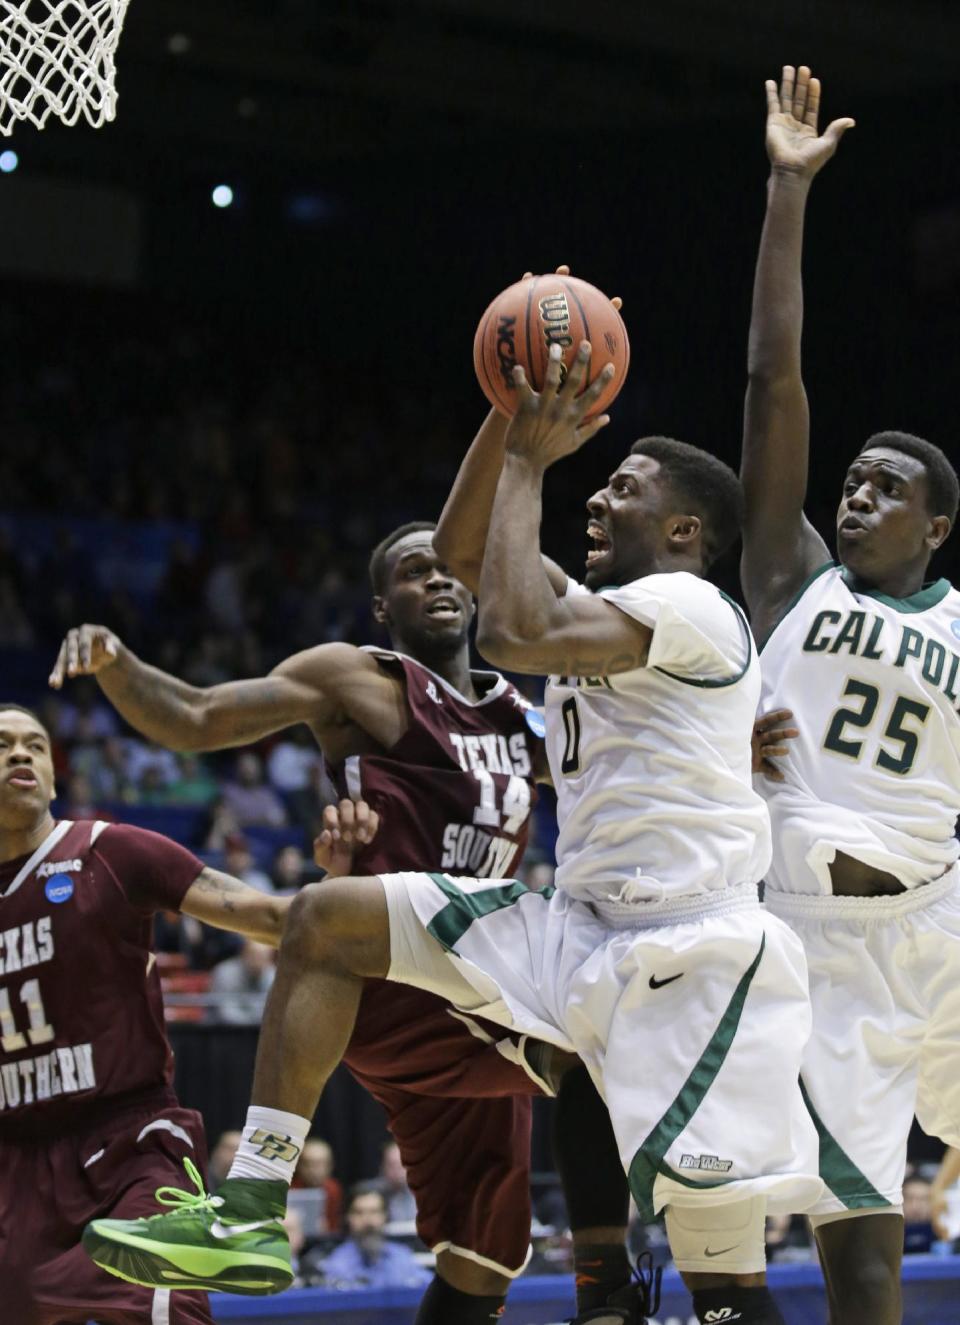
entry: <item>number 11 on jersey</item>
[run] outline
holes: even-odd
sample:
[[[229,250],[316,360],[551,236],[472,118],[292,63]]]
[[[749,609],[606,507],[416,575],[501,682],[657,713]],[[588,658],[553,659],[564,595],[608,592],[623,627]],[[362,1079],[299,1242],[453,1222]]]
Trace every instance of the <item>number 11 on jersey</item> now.
[[[54,1037],[54,1029],[47,1021],[37,977],[22,983],[19,993],[20,1002],[26,1006],[29,1023],[26,1036],[17,1030],[12,1010],[9,991],[5,988],[0,989],[0,1045],[5,1053],[14,1053],[27,1047],[28,1041],[31,1046],[50,1042]]]

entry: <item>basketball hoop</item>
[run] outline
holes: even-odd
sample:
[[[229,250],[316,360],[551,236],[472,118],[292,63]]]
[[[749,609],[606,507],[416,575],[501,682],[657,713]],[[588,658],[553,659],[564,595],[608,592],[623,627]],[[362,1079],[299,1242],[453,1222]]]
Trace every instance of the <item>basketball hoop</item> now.
[[[0,133],[10,136],[17,121],[29,121],[41,130],[51,113],[68,125],[74,125],[82,115],[93,128],[113,120],[116,112],[115,69],[114,58],[129,0],[0,0]]]

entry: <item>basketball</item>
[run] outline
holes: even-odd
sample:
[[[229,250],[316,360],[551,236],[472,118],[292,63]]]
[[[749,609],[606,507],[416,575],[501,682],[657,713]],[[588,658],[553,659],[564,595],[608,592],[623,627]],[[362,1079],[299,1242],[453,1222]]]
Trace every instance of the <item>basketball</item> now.
[[[586,281],[566,275],[538,275],[516,282],[497,296],[481,318],[474,340],[474,368],[481,387],[490,403],[501,413],[511,417],[517,409],[516,387],[513,378],[513,366],[521,364],[533,389],[542,390],[550,345],[560,344],[566,369],[572,365],[582,339],[591,342],[592,354],[584,390],[610,362],[615,365],[615,374],[588,417],[603,413],[619,394],[627,374],[630,357],[629,341],[623,320],[608,296]]]

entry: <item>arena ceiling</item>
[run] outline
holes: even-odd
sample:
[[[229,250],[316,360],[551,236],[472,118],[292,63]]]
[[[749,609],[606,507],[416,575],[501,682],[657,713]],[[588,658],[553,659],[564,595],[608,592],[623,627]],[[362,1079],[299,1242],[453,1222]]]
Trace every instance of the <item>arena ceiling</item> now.
[[[798,0],[791,4],[752,0],[390,0],[132,0],[119,54],[119,120],[92,144],[48,130],[42,153],[52,159],[78,151],[105,165],[132,150],[148,155],[327,163],[336,160],[431,154],[461,145],[502,143],[508,153],[553,151],[566,132],[586,129],[599,135],[645,133],[665,124],[755,112],[761,78],[786,59],[807,60],[841,85],[850,102],[948,85],[959,78],[960,6],[948,0]]]

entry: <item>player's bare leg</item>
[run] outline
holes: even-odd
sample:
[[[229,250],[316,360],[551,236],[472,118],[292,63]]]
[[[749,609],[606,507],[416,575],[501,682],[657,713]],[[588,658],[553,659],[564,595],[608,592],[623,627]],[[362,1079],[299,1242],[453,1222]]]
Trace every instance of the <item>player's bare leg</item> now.
[[[282,1224],[287,1192],[323,1087],[341,1058],[352,1033],[365,977],[385,976],[390,960],[389,925],[385,895],[378,877],[334,879],[302,890],[292,905],[259,1040],[253,1097],[237,1156],[216,1197],[176,1192],[165,1203],[177,1207],[170,1213],[136,1221],[94,1220],[84,1234],[84,1246],[102,1268],[130,1281],[154,1287],[219,1289],[257,1296],[280,1291],[292,1282],[289,1242]]]
[[[903,1310],[900,1277],[903,1248],[903,1219],[897,1214],[883,1212],[830,1221],[815,1228],[817,1246],[826,1284],[830,1325],[900,1325]]]
[[[389,925],[385,895],[378,878],[342,878],[308,886],[294,899],[279,953],[277,971],[267,1002],[259,1040],[251,1101],[254,1106],[278,1110],[312,1120],[324,1085],[342,1058],[353,1031],[365,977],[385,977],[390,964]]]

